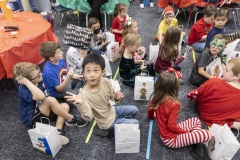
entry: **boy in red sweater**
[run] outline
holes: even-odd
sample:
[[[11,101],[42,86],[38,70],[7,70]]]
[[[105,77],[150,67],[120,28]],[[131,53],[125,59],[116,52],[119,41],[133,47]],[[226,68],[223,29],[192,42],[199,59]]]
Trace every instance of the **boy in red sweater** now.
[[[203,12],[203,18],[199,19],[192,27],[189,34],[188,41],[188,45],[193,47],[193,49],[199,52],[203,52],[206,42],[207,35],[210,30],[214,25],[213,21],[214,19],[214,13],[216,9],[216,7],[212,5],[210,5],[206,7]]]

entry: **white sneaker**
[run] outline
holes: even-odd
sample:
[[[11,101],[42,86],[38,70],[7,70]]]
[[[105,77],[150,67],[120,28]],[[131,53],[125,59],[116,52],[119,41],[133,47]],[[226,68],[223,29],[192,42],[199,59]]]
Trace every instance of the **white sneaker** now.
[[[59,134],[60,142],[62,145],[65,145],[69,143],[69,139],[67,137],[60,135]]]
[[[144,8],[144,4],[142,2],[140,5],[140,8]]]
[[[152,2],[150,2],[150,7],[153,8],[154,7],[154,3]]]

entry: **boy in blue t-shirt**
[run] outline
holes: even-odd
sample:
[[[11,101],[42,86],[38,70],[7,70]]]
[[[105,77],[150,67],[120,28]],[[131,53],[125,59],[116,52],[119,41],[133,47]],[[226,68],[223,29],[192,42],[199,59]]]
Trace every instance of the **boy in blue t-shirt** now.
[[[28,62],[21,62],[16,64],[13,68],[13,73],[16,80],[20,85],[18,90],[19,96],[19,110],[20,118],[24,126],[31,128],[35,125],[35,121],[36,122],[48,123],[52,121],[56,121],[56,127],[60,135],[66,118],[66,126],[75,126],[82,127],[89,123],[82,119],[72,115],[68,113],[69,109],[69,105],[67,103],[63,103],[59,104],[55,98],[48,96],[48,92],[46,90],[43,81],[42,74],[38,66],[32,63]]]
[[[47,89],[51,96],[52,96],[58,99],[64,99],[64,98],[66,91],[70,91],[78,94],[79,88],[75,89],[74,90],[74,86],[72,86],[72,78],[80,80],[84,77],[81,75],[74,74],[73,68],[68,71],[67,66],[64,60],[63,59],[63,53],[60,48],[59,44],[50,41],[46,41],[41,44],[40,49],[40,53],[47,61],[44,67],[43,72],[43,79]],[[83,80],[78,82],[83,84]]]
[[[214,36],[218,34],[225,34],[225,29],[224,27],[229,18],[229,10],[226,8],[220,8],[216,10],[214,16],[214,26],[210,31],[207,36],[205,48],[205,50],[209,50],[210,48],[210,42],[212,41]]]

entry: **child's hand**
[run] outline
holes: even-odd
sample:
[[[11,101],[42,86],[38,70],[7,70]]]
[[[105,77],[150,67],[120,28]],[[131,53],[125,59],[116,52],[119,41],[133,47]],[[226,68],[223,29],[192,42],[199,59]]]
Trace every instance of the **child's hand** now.
[[[146,64],[145,66],[143,62],[140,68],[141,70],[145,70],[147,68]]]
[[[84,76],[83,75],[75,74],[74,75],[74,79],[83,80]]]
[[[72,67],[67,74],[67,78],[68,77],[71,79],[74,75],[74,71]]]
[[[106,44],[107,46],[107,41],[102,41],[102,44],[101,44],[103,48]]]
[[[78,95],[77,93],[77,95],[70,92],[66,92],[67,96],[64,96],[64,97],[68,102],[72,102],[74,104],[79,104],[83,102],[82,92],[82,88],[80,88],[79,93]]]
[[[27,78],[20,76],[19,76],[14,79],[20,84],[26,85],[29,81],[30,82]]]
[[[123,94],[121,91],[116,91],[118,92],[114,92],[114,100],[116,101],[118,101],[125,96]]]

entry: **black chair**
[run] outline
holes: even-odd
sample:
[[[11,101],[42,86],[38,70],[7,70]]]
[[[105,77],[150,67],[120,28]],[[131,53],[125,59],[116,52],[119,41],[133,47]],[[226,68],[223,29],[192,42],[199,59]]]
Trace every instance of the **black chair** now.
[[[58,31],[59,33],[60,29],[64,15],[66,18],[66,19],[70,21],[70,20],[67,15],[69,15],[71,18],[73,22],[74,20],[69,12],[69,11],[73,10],[60,5],[56,6],[56,0],[50,0],[52,10],[54,11],[53,22],[54,20],[53,24],[55,21],[55,19],[57,14],[61,14],[61,18],[59,24]]]

